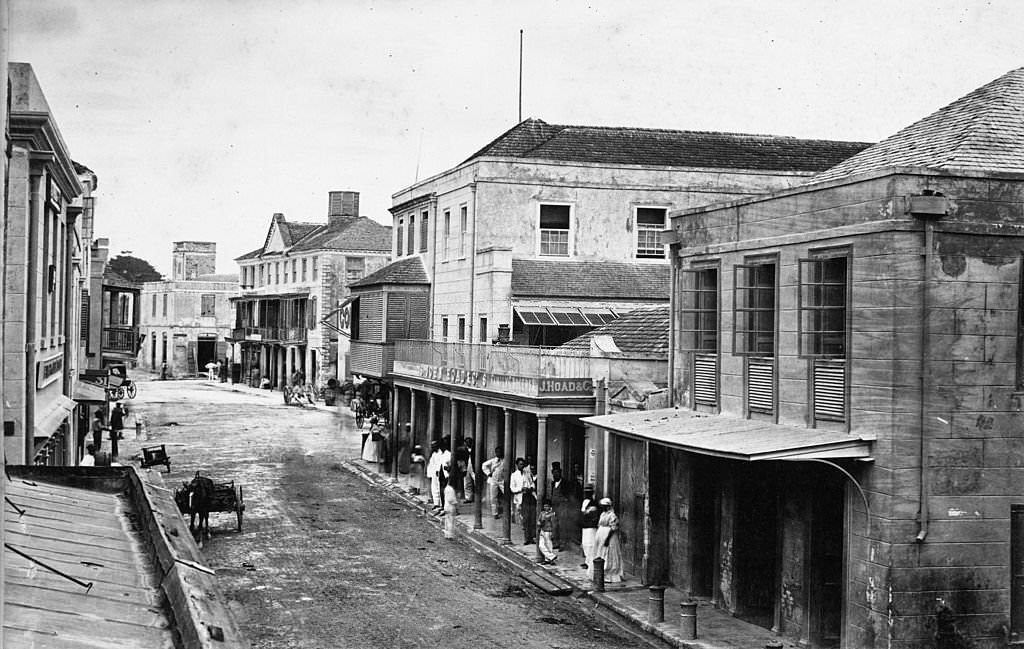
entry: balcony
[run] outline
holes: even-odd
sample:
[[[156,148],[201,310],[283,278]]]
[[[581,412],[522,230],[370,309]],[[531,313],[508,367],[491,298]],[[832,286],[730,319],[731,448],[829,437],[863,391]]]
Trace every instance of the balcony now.
[[[358,374],[379,378],[383,378],[393,373],[393,368],[395,353],[394,343],[359,341],[353,340],[350,345],[350,372]]]
[[[121,327],[105,327],[102,331],[101,348],[103,353],[121,354],[134,357],[139,350],[138,327]]]
[[[277,342],[282,340],[281,335],[283,330],[275,327],[237,327],[232,329],[231,337],[235,341]]]
[[[445,384],[528,397],[592,397],[594,371],[598,370],[588,352],[551,348],[469,343],[449,343],[414,340],[400,340],[395,343],[393,375],[421,379]]]

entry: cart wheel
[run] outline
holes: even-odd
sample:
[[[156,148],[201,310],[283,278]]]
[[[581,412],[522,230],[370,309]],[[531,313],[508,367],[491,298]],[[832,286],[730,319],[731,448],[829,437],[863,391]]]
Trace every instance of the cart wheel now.
[[[237,488],[238,493],[237,494],[236,510],[237,518],[237,531],[242,532],[243,513],[245,508],[243,498],[243,492],[240,484]]]
[[[116,399],[120,400],[124,399],[125,395],[125,391],[124,387],[119,386],[116,390]]]
[[[285,405],[289,405],[291,401],[291,391],[288,386],[284,386],[282,390],[283,399]]]
[[[137,388],[135,384],[131,382],[126,389],[126,393],[129,399],[134,399],[137,394]]]

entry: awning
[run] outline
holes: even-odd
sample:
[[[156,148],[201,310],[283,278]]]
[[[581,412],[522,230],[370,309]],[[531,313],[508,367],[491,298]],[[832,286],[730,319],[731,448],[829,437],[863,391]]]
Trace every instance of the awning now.
[[[90,383],[80,381],[76,381],[73,394],[75,402],[82,403],[107,403],[106,392],[103,387]]]
[[[619,435],[648,441],[690,452],[726,458],[750,461],[767,460],[800,460],[870,458],[871,440],[839,432],[780,425],[728,416],[705,414],[671,408],[582,418],[584,422]]]
[[[37,411],[34,425],[35,437],[50,437],[55,431],[58,426],[76,406],[76,402],[60,393],[49,406],[46,410]]]
[[[548,306],[525,304],[514,304],[514,310],[516,314],[525,325],[543,326],[572,326],[595,327],[601,326],[616,319],[618,316],[609,308],[590,307]]]

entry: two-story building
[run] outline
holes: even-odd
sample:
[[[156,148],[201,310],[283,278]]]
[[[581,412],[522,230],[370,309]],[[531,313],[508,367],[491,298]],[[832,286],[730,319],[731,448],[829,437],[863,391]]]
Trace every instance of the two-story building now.
[[[72,397],[78,346],[79,302],[78,283],[82,270],[75,260],[79,235],[77,218],[81,210],[72,203],[83,192],[78,174],[53,115],[31,66],[26,63],[10,63],[7,70],[10,89],[9,152],[4,239],[5,304],[3,321],[4,371],[2,376],[4,444],[7,461],[13,464],[62,464],[75,461],[71,418],[75,403]]]
[[[543,484],[548,461],[592,474],[601,459],[599,440],[587,438],[579,418],[594,413],[600,375],[587,350],[554,347],[637,308],[666,304],[670,296],[670,271],[661,237],[670,211],[715,201],[761,194],[798,184],[868,146],[860,143],[802,140],[783,137],[648,129],[563,126],[531,118],[509,130],[457,166],[394,194],[394,262],[378,275],[354,284],[353,372],[393,384],[395,421],[412,423],[412,439],[398,441],[405,446],[443,437],[474,436],[481,458],[500,443],[516,455],[537,459]]]
[[[216,242],[179,241],[173,243],[171,279],[143,283],[140,295],[140,329],[145,337],[137,358],[138,366],[167,378],[189,376],[204,372],[207,363],[231,363],[233,354],[228,344],[235,318],[231,298],[238,294],[238,275],[216,275]]]
[[[609,435],[609,471],[599,479],[620,506],[624,525],[642,530],[642,549],[626,555],[633,571],[650,583],[673,584],[749,622],[811,647],[1008,646],[1024,639],[1024,471],[1019,442],[1022,427],[1024,242],[1024,70],[1018,68],[825,172],[804,186],[752,198],[672,213],[673,302],[671,372],[675,409],[588,418],[596,434]]]
[[[338,317],[348,295],[348,284],[385,265],[390,260],[391,228],[359,214],[359,192],[332,190],[329,194],[328,223],[289,222],[282,213],[273,215],[263,246],[238,258],[242,293],[235,302],[236,322],[230,338],[240,346],[241,380],[255,386],[281,387],[297,368],[302,370],[307,380],[321,386],[333,378],[345,378],[348,374],[348,338],[339,335]]]

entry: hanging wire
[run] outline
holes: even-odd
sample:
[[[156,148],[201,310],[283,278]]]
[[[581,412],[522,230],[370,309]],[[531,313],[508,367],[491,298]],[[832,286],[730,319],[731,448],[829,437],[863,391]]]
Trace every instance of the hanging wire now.
[[[93,587],[93,582],[84,582],[53,567],[40,560],[33,557],[21,551],[5,542],[4,547],[18,555],[40,566],[85,588],[87,592]]]

